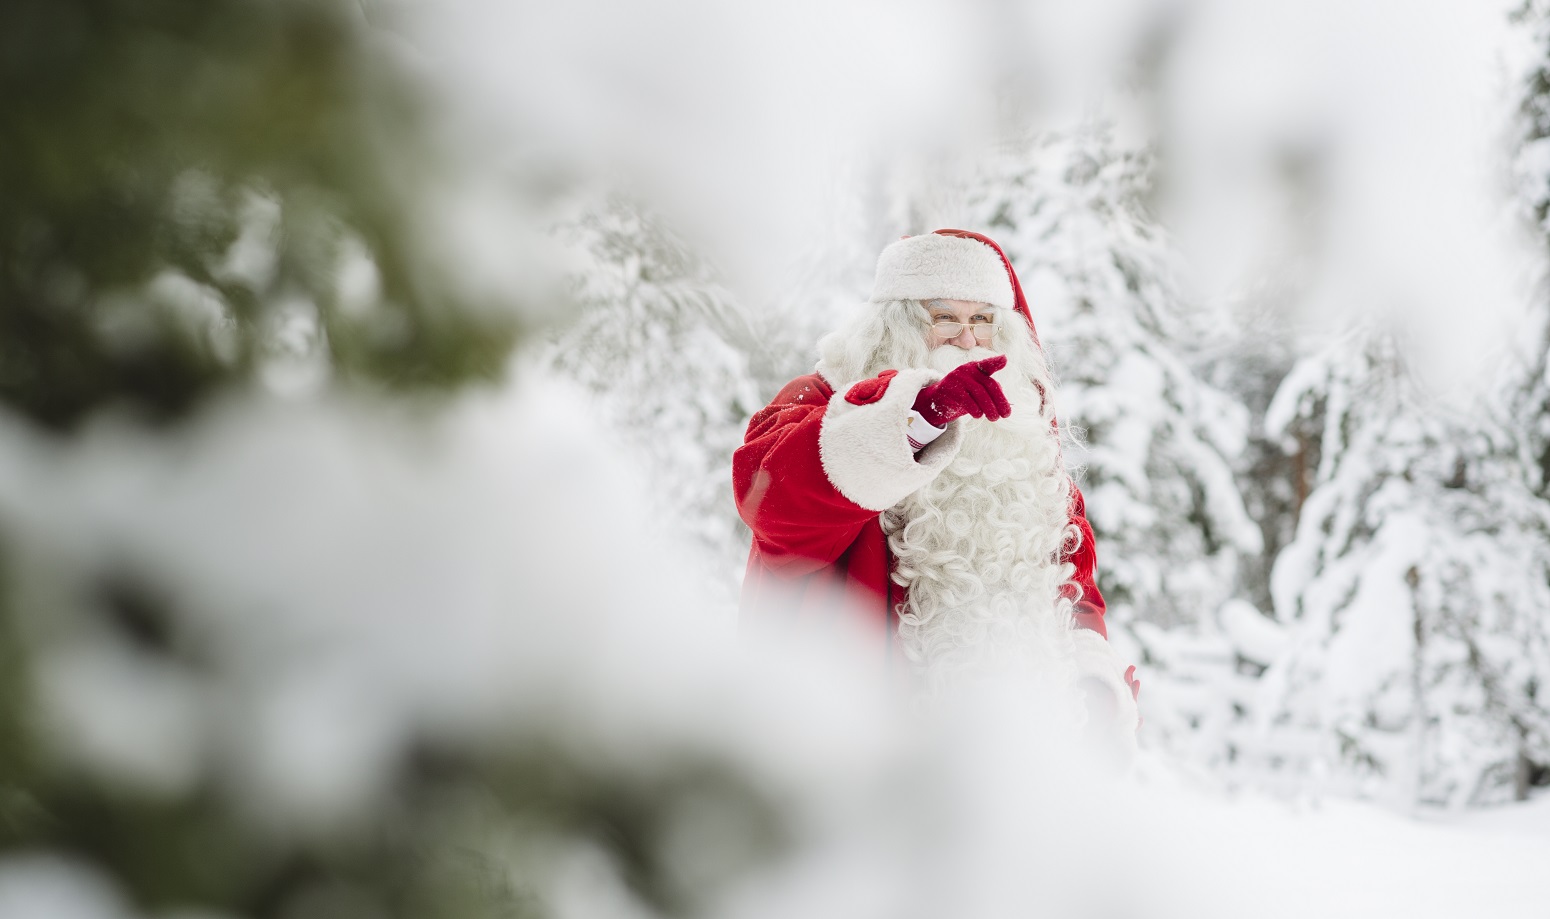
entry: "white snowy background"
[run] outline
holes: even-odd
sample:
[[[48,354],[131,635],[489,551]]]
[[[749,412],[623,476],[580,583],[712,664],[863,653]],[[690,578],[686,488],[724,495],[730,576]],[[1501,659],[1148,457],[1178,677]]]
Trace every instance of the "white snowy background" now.
[[[1545,917],[1550,907],[1550,223],[1550,5],[1538,0],[1188,0],[792,2],[462,0],[365,6],[386,47],[436,95],[456,171],[422,196],[429,246],[484,300],[509,299],[530,329],[501,381],[429,404],[331,380],[314,328],[300,320],[295,354],[166,428],[104,411],[65,437],[0,414],[0,510],[7,600],[0,663],[25,658],[0,687],[26,698],[25,729],[54,780],[157,808],[215,808],[243,859],[307,866],[279,899],[245,907],[260,916],[466,915],[583,917],[1266,916]],[[748,418],[790,377],[811,370],[817,337],[863,304],[877,252],[892,239],[941,226],[978,229],[1005,244],[1057,366],[1059,416],[1075,430],[1113,643],[1140,668],[1143,756],[1134,777],[1116,782],[989,708],[943,724],[902,715],[846,647],[749,648],[737,639],[736,594],[748,537],[731,504],[730,458]],[[180,900],[68,833],[0,836],[0,919],[247,915],[232,901]],[[394,833],[409,839],[417,891],[480,889],[478,903],[399,900],[381,877],[322,869]],[[161,657],[102,623],[102,603],[160,605],[198,654]],[[266,270],[262,207],[230,252],[231,272]],[[28,792],[0,772],[0,826],[27,824]],[[342,298],[375,296],[364,255],[340,269]],[[197,848],[178,863],[200,876]]]

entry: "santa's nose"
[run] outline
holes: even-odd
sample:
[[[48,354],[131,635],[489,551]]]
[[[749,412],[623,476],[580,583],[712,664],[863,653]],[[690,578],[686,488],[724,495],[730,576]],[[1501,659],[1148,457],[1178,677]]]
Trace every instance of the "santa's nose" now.
[[[953,339],[951,343],[965,350],[972,350],[978,343],[970,328],[966,327],[957,337]]]

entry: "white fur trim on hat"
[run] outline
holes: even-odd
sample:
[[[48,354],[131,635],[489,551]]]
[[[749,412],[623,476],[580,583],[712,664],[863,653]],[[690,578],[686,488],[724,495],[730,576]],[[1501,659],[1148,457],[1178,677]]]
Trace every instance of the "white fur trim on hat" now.
[[[934,479],[957,454],[962,438],[960,426],[955,420],[942,435],[916,453],[908,441],[907,428],[914,400],[922,387],[942,375],[928,369],[904,369],[891,379],[882,398],[865,405],[855,405],[844,399],[852,383],[836,385],[820,429],[819,445],[821,462],[826,476],[840,493],[863,508],[882,512]]]
[[[894,300],[925,300],[937,298],[984,302],[1003,309],[1014,308],[1014,294],[1006,266],[995,250],[977,240],[934,234],[906,237],[886,247],[880,255],[871,300],[875,302]]]

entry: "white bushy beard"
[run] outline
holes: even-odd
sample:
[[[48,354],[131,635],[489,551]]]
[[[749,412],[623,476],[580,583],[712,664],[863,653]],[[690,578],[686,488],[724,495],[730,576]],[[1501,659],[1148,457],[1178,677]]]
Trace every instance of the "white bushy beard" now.
[[[998,422],[962,417],[963,439],[958,455],[936,479],[883,514],[882,522],[894,560],[893,580],[907,588],[908,602],[900,617],[899,638],[904,652],[917,666],[928,696],[1010,678],[1053,693],[1064,691],[1074,676],[1070,632],[1073,600],[1069,583],[1075,566],[1059,563],[1062,550],[1074,547],[1078,530],[1069,524],[1070,480],[1064,468],[1047,393],[1053,388],[1047,366],[1030,339],[1027,348],[1008,348],[1009,365],[995,375],[1014,410]],[[927,354],[928,366],[945,373],[964,363],[995,356],[995,350],[944,345]]]

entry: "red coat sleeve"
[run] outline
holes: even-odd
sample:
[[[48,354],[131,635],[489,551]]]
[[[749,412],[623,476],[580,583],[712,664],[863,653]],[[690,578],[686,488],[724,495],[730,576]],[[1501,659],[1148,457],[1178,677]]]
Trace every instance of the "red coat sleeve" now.
[[[854,542],[864,525],[879,513],[862,507],[842,495],[824,472],[820,455],[820,432],[832,391],[815,374],[792,381],[771,403],[750,419],[743,445],[733,454],[733,486],[739,514],[753,533],[754,546],[766,567],[786,575],[801,576],[831,564]]]
[[[1070,523],[1076,527],[1080,535],[1078,544],[1063,555],[1062,560],[1076,566],[1071,580],[1081,589],[1081,595],[1075,605],[1075,622],[1078,627],[1088,629],[1107,637],[1104,619],[1106,604],[1096,584],[1096,550],[1094,533],[1085,515],[1085,499],[1073,482]]]

